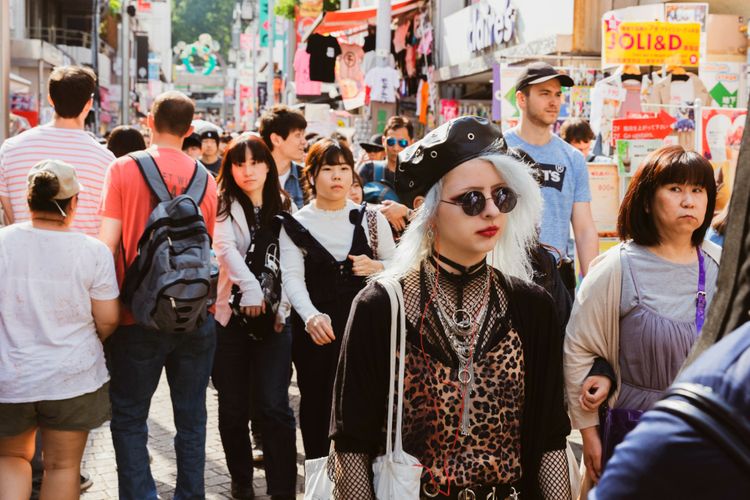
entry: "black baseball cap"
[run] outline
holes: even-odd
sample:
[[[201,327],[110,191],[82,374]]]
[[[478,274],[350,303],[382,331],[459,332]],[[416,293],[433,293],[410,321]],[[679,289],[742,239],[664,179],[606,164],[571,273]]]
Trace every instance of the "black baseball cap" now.
[[[566,87],[574,86],[574,80],[569,76],[559,72],[547,63],[539,61],[529,64],[518,79],[516,85],[516,92],[530,85],[542,83],[557,78],[560,82],[561,86]]]
[[[368,142],[359,142],[359,146],[367,152],[377,152],[384,151],[384,148],[382,144],[382,134],[373,134]]]

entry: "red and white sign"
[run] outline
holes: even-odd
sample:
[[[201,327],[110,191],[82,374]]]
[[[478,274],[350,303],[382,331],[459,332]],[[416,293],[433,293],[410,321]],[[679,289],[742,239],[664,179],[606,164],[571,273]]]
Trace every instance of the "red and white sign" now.
[[[665,111],[660,111],[658,115],[645,118],[626,118],[614,119],[612,123],[612,135],[615,140],[622,139],[630,140],[637,139],[663,139],[673,132],[672,124],[677,120]]]
[[[137,3],[137,10],[140,12],[151,12],[152,8],[152,3],[151,1],[143,0],[138,0]]]

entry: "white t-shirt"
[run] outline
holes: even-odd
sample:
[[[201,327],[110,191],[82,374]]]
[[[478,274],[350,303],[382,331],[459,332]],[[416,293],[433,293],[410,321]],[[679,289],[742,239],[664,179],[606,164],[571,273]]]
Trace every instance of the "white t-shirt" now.
[[[395,92],[399,85],[400,78],[400,74],[396,69],[389,67],[375,67],[368,72],[365,78],[365,84],[371,88],[370,99],[373,101],[391,103],[396,102],[396,94]]]
[[[291,166],[287,171],[286,173],[279,175],[279,177],[280,185],[283,189],[287,181],[291,174]]]
[[[97,336],[91,308],[91,299],[108,300],[117,298],[119,293],[112,254],[102,242],[80,233],[34,229],[29,222],[0,228],[0,275],[3,281],[0,291],[0,403],[17,403],[67,399],[95,391],[109,379],[101,341]]]

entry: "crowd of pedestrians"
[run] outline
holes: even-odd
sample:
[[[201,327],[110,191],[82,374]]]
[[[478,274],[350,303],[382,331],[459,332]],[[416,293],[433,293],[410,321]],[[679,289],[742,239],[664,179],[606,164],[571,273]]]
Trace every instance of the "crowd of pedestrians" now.
[[[88,432],[110,419],[120,499],[157,499],[149,462],[147,421],[153,395],[165,370],[174,414],[177,472],[174,499],[205,498],[206,396],[209,379],[218,393],[219,430],[234,499],[253,499],[254,450],[262,447],[268,494],[274,499],[296,498],[296,421],[288,396],[293,372],[300,390],[299,422],[306,460],[322,459],[330,490],[322,496],[344,500],[380,498],[378,456],[393,445],[389,431],[396,422],[395,443],[416,481],[400,498],[578,498],[580,478],[566,439],[572,428],[582,430],[585,491],[601,479],[614,448],[675,379],[702,327],[716,290],[721,248],[704,238],[723,235],[726,215],[713,222],[717,187],[708,161],[675,145],[653,152],[634,176],[619,210],[618,229],[621,244],[600,255],[585,157],[592,138],[586,123],[568,123],[561,139],[550,131],[560,112],[561,91],[573,81],[544,63],[530,63],[516,84],[520,124],[505,133],[483,117],[459,117],[418,138],[408,117],[391,116],[382,134],[359,144],[363,154],[357,159],[343,136],[309,138],[303,113],[276,105],[261,115],[257,130],[229,136],[214,129],[193,130],[194,103],[175,90],[157,96],[147,119],[148,141],[137,127],[116,127],[104,147],[83,130],[97,80],[92,71],[78,67],[55,68],[48,84],[54,120],[5,141],[0,148],[0,204],[6,225],[0,234],[0,499],[77,499],[85,478],[80,467]],[[44,473],[40,491],[32,491],[32,476]]]

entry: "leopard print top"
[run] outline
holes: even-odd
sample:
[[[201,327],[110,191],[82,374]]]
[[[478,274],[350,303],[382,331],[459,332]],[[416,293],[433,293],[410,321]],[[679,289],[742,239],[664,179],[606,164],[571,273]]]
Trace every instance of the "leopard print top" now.
[[[427,313],[422,331],[430,349],[422,350],[422,339],[417,328],[409,328],[405,379],[403,431],[404,450],[417,458],[430,472],[423,475],[423,480],[433,479],[437,485],[446,486],[449,478],[454,486],[513,484],[521,478],[521,423],[524,395],[524,363],[521,337],[507,322],[499,319],[507,309],[503,297],[493,297],[494,306],[480,329],[484,334],[477,344],[486,346],[482,353],[474,358],[475,383],[471,398],[471,423],[467,437],[460,434],[460,421],[462,402],[455,361],[435,347],[439,342],[435,337],[440,329],[436,316]],[[454,300],[458,284],[464,296],[471,296],[485,289],[486,278],[484,273],[459,284],[450,276],[439,277],[441,289]],[[410,292],[421,287],[405,286],[406,313],[409,325],[419,325],[421,314],[417,316],[416,301]],[[407,281],[418,276],[407,276]]]

